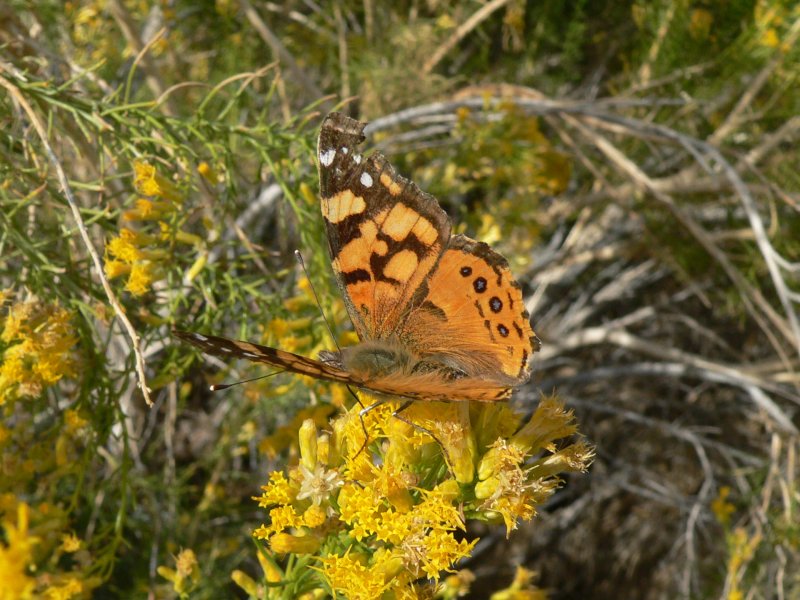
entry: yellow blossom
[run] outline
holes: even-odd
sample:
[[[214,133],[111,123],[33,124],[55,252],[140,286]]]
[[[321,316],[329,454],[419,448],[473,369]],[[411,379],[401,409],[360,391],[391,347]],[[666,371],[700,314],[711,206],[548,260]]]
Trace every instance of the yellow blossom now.
[[[303,525],[309,528],[316,528],[322,526],[327,520],[326,510],[316,504],[312,504],[309,508],[307,508],[303,514],[303,520],[302,518]]]
[[[104,271],[108,279],[113,279],[130,273],[131,267],[129,264],[117,259],[106,259],[104,262]]]
[[[317,465],[317,431],[315,423],[312,419],[306,419],[302,424],[299,430],[299,441],[301,462],[301,466],[306,468],[309,471],[313,471]]]
[[[40,394],[43,388],[59,381],[62,377],[75,375],[77,368],[77,362],[72,350],[77,340],[72,329],[70,313],[57,305],[46,304],[34,298],[9,307],[0,338],[10,346],[0,355],[0,405],[9,400],[22,396],[32,397]]]
[[[509,587],[492,594],[490,600],[547,600],[547,594],[533,584],[538,575],[534,572],[526,569],[524,567],[518,566],[513,582]]]
[[[200,573],[195,553],[190,549],[184,549],[175,557],[176,569],[160,566],[157,569],[158,574],[171,582],[176,593],[180,595],[185,595],[193,590],[200,578]]]
[[[529,423],[520,428],[521,418],[505,406],[472,407],[465,403],[458,405],[416,403],[403,413],[404,421],[392,416],[398,405],[395,401],[373,406],[363,415],[357,405],[328,425],[332,432],[320,434],[321,424],[307,416],[294,420],[294,437],[300,448],[298,464],[279,474],[273,474],[258,501],[265,508],[271,507],[269,524],[258,528],[253,536],[270,541],[264,558],[274,566],[270,571],[276,583],[294,578],[292,562],[287,563],[287,573],[281,574],[270,558],[275,553],[306,554],[314,571],[335,594],[350,598],[432,598],[435,590],[441,598],[455,598],[469,583],[450,578],[447,585],[437,588],[435,582],[471,553],[477,540],[458,539],[465,528],[464,514],[476,515],[490,522],[503,520],[509,533],[521,519],[529,519],[559,485],[559,472],[584,469],[591,459],[592,449],[583,442],[564,444],[562,438],[575,432],[572,415],[558,401],[545,399]],[[508,598],[525,598],[536,589],[519,584]],[[361,393],[361,402],[367,407],[375,400]],[[421,577],[430,580],[425,584],[417,583]]]
[[[203,161],[197,167],[198,171],[210,185],[215,186],[219,181],[219,176],[214,168],[207,162]]]
[[[154,279],[152,264],[137,262],[133,266],[125,289],[136,296],[146,294]]]
[[[335,410],[331,405],[321,404],[301,410],[297,413],[290,423],[279,428],[274,434],[263,439],[259,444],[259,450],[265,453],[270,457],[275,457],[280,451],[289,446],[297,439],[297,432],[301,424],[307,419],[312,419],[317,426],[320,427],[327,425],[328,419]]]
[[[446,600],[454,600],[457,598],[465,596],[469,593],[470,587],[476,578],[473,572],[467,569],[462,569],[451,575],[444,578],[437,589],[437,596]]]
[[[265,508],[272,505],[281,504],[288,504],[292,502],[296,494],[289,483],[282,471],[273,471],[270,475],[270,482],[266,485],[262,486],[262,496],[254,498],[258,501],[260,507]]]
[[[237,569],[231,573],[231,579],[250,597],[261,597],[264,595],[259,591],[259,587],[257,584],[249,575],[242,571]]]
[[[292,553],[295,554],[311,554],[315,552],[320,548],[321,544],[319,539],[311,535],[305,536],[301,536],[284,533],[278,533],[269,538],[270,547],[275,553],[280,554]]]
[[[374,565],[366,565],[363,557],[349,553],[341,557],[334,555],[321,559],[322,567],[321,571],[333,591],[340,593],[349,600],[373,600],[380,597],[387,587],[382,572]]]
[[[71,598],[80,597],[85,592],[83,582],[74,576],[68,576],[57,585],[52,585],[45,590],[43,597],[47,600],[70,600]]]
[[[735,506],[728,500],[731,490],[730,486],[722,486],[716,498],[711,502],[711,510],[719,522],[723,525],[729,525],[731,515],[735,512]]]
[[[129,229],[121,229],[119,236],[113,238],[107,242],[106,247],[109,253],[127,264],[131,264],[143,258],[142,252],[139,247],[143,240],[133,231]]]
[[[293,507],[288,505],[274,507],[269,511],[270,525],[264,526],[262,533],[266,533],[268,538],[275,533],[280,532],[288,528],[298,527],[302,525],[302,518],[297,513]],[[258,538],[263,538],[263,535],[259,535]]]
[[[2,584],[0,594],[0,599],[5,600],[31,598],[36,584],[35,580],[28,575],[28,567],[33,561],[32,555],[33,547],[39,542],[38,538],[29,536],[28,530],[29,508],[26,503],[19,503],[17,507],[17,516],[16,523],[6,520],[3,524],[5,531],[6,543],[0,542],[0,580]]]
[[[62,539],[61,548],[64,552],[71,553],[75,552],[82,547],[82,540],[73,533],[62,534]]]
[[[267,549],[263,549],[257,553],[257,557],[258,561],[264,573],[266,581],[269,583],[276,583],[281,581],[283,574],[282,570],[277,565],[272,554]]]
[[[134,184],[137,190],[142,194],[148,196],[159,196],[171,201],[179,203],[182,201],[182,197],[173,183],[157,173],[155,167],[146,161],[134,161],[134,171],[135,175]]]

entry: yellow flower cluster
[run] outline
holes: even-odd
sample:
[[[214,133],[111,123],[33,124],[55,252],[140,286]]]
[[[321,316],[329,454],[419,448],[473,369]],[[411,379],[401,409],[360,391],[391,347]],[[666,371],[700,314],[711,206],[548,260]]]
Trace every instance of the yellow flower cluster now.
[[[51,539],[58,517],[50,518],[55,512],[48,505],[42,504],[35,513],[27,503],[18,501],[12,494],[3,494],[0,498],[0,526],[5,531],[4,541],[0,543],[0,600],[16,600],[38,598],[49,600],[64,600],[85,597],[100,584],[100,578],[91,576],[86,577],[80,571],[68,572],[53,572],[37,569],[39,559],[43,564],[48,551],[54,552],[51,563],[57,565],[59,557],[68,554],[76,554],[81,551],[82,544],[73,534],[65,534],[60,545],[54,548]],[[30,524],[34,518],[41,523],[35,528]]]
[[[104,268],[107,278],[112,279],[122,276],[127,276],[126,290],[137,296],[145,294],[154,282],[166,276],[164,266],[171,254],[159,245],[169,244],[175,241],[201,247],[201,240],[197,236],[175,229],[170,223],[170,219],[180,207],[183,197],[175,184],[157,173],[154,166],[144,161],[135,161],[134,166],[134,185],[138,193],[148,197],[136,199],[135,208],[122,213],[122,221],[140,223],[139,230],[122,227],[118,236],[111,238],[106,244],[106,256]],[[151,223],[157,224],[157,229]]]
[[[470,554],[477,540],[467,536],[465,517],[504,524],[508,532],[535,515],[536,506],[546,500],[559,485],[559,473],[584,470],[592,459],[592,450],[585,442],[568,440],[577,432],[572,415],[556,398],[544,398],[527,422],[505,405],[416,403],[396,416],[393,402],[374,406],[362,416],[358,406],[331,422],[330,431],[320,433],[316,421],[306,418],[298,432],[300,455],[298,464],[286,472],[274,471],[257,502],[268,511],[269,521],[254,532],[256,538],[265,540],[271,586],[263,589],[266,598],[282,598],[289,588],[305,599],[337,594],[348,599],[448,597],[469,587],[470,575],[439,581],[443,573],[452,572],[457,562]],[[237,574],[241,586],[254,589],[255,583]],[[517,589],[535,589],[517,582]],[[283,555],[294,557],[282,564]]]
[[[0,406],[19,397],[34,397],[40,395],[43,389],[58,382],[63,377],[74,376],[78,364],[72,348],[77,342],[70,320],[70,312],[56,304],[47,304],[35,298],[12,304],[2,321],[2,331],[0,335]]]
[[[158,574],[172,583],[173,589],[180,597],[185,597],[189,595],[196,586],[200,579],[200,571],[197,559],[195,553],[190,549],[183,549],[175,558],[175,568],[160,566],[157,569]]]

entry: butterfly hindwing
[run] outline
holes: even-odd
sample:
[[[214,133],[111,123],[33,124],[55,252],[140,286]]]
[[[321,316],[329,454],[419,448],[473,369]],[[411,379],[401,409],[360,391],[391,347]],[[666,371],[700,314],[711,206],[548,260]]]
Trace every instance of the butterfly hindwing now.
[[[493,380],[506,385],[518,385],[528,380],[530,375],[529,361],[539,343],[530,325],[521,290],[511,274],[506,259],[482,242],[478,242],[462,235],[452,237],[436,269],[427,283],[425,296],[406,321],[401,336],[418,352],[447,356],[460,365],[468,376],[486,380]]]

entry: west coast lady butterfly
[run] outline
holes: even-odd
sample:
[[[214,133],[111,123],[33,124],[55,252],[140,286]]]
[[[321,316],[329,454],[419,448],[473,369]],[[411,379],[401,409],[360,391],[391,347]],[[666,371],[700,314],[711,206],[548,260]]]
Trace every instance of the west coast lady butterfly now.
[[[269,364],[292,372],[349,384],[374,393],[426,401],[473,401],[492,402],[507,399],[515,388],[530,378],[530,358],[540,345],[530,325],[519,285],[513,279],[506,260],[487,245],[462,235],[451,235],[450,221],[436,199],[399,175],[381,153],[363,157],[356,147],[365,140],[363,131],[365,124],[334,112],[324,119],[319,136],[318,151],[321,204],[333,269],[360,343],[336,352],[323,352],[317,360],[257,344],[178,330],[175,335],[209,353]]]

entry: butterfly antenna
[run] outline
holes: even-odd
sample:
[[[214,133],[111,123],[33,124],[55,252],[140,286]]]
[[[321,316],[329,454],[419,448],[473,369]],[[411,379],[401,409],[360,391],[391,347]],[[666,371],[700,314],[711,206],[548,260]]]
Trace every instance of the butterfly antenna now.
[[[255,381],[271,377],[281,373],[285,372],[285,370],[282,370],[260,376],[227,384],[213,384],[209,386],[210,391],[219,391],[227,389],[234,386]]]
[[[341,348],[339,346],[330,324],[323,310],[322,309],[320,301],[314,286],[306,268],[303,258],[299,250],[295,250],[294,254],[302,269],[307,279],[319,310],[325,323],[330,336],[338,351],[341,352]]]

